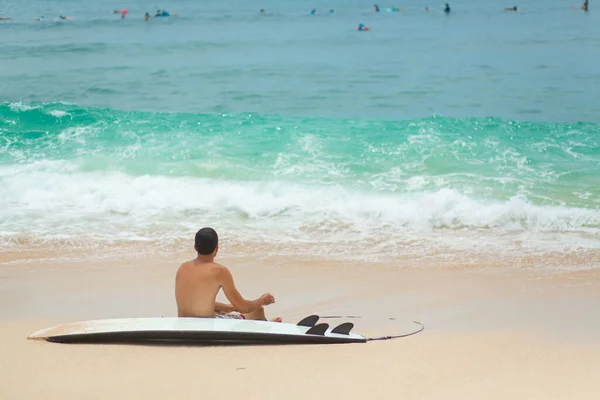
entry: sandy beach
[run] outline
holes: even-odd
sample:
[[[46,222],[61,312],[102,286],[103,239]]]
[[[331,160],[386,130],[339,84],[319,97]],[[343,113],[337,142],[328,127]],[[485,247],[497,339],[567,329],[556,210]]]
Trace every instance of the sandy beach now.
[[[428,266],[403,268],[390,264],[358,264],[280,257],[249,258],[230,256],[219,260],[230,267],[243,294],[249,298],[271,290],[278,301],[267,309],[270,316],[280,315],[292,323],[309,314],[354,316],[355,331],[369,337],[411,332],[417,319],[427,327],[422,333],[407,338],[356,345],[273,346],[64,345],[26,340],[27,336],[38,329],[65,322],[100,318],[174,316],[173,277],[180,260],[193,257],[193,253],[178,252],[156,258],[107,258],[98,260],[38,261],[13,256],[0,267],[0,319],[4,339],[0,347],[0,397],[8,399],[145,398],[321,398],[487,399],[596,399],[600,394],[596,380],[600,373],[600,321],[597,312],[600,301],[598,270],[545,272],[534,269],[444,268]]]

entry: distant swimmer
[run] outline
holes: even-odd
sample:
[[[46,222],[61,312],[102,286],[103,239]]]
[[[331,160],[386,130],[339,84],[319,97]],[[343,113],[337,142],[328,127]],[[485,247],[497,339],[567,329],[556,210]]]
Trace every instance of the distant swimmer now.
[[[444,13],[445,12],[447,14],[449,14],[451,11],[450,7],[448,3],[445,3]]]
[[[263,15],[265,14],[265,10],[264,9],[260,9],[260,14]]]
[[[62,20],[69,20],[73,18],[69,16],[65,16],[61,15],[58,17]]]
[[[149,13],[147,12],[146,12],[144,17],[145,21],[148,21],[151,17]]]
[[[121,14],[121,18],[124,19],[128,13],[128,10],[126,9],[123,9],[119,10],[113,10],[113,13],[116,14]]]
[[[374,12],[378,12],[376,13],[380,12],[380,7],[376,4],[373,5]]]
[[[330,14],[333,14],[334,12],[333,8],[332,10],[331,8],[329,11]]]
[[[312,15],[315,15],[316,13],[316,9],[311,9],[309,13]]]
[[[426,6],[424,9],[425,12],[429,12],[429,7]]]
[[[518,10],[517,6],[516,6],[509,8],[505,8],[505,11],[510,12],[517,12]]]
[[[42,17],[39,17],[35,19],[34,20],[34,21],[39,22],[44,21],[45,17],[44,16],[40,16]]]
[[[358,25],[357,30],[358,31],[368,31],[370,30],[369,26],[367,26],[361,23],[361,24]]]
[[[582,9],[587,12],[588,10],[589,12],[589,0],[584,0],[584,4],[581,6],[581,10]]]
[[[4,21],[9,20],[11,19],[8,17],[0,17],[0,20]]]
[[[170,15],[166,10],[158,9],[156,14],[155,17],[169,17]]]

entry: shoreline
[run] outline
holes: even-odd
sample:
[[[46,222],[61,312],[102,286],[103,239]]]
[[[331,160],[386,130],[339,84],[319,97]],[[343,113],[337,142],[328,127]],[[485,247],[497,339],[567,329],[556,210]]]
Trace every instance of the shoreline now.
[[[222,244],[219,257],[241,261],[248,259],[263,263],[273,259],[291,260],[295,262],[325,264],[333,262],[340,264],[389,266],[406,269],[446,269],[453,270],[474,269],[478,270],[485,269],[536,270],[541,273],[553,273],[600,270],[600,248],[560,249],[536,253],[503,253],[487,252],[483,249],[462,250],[458,249],[430,249],[421,255],[408,252],[383,256],[369,253],[362,253],[360,249],[353,253],[327,253],[319,252],[319,244],[273,244],[261,242],[251,242],[229,241],[225,239]],[[120,240],[122,241],[66,242],[58,240],[32,241],[8,245],[0,251],[0,267],[14,265],[41,262],[59,263],[110,262],[116,260],[170,259],[183,261],[193,257],[193,241],[189,239],[179,239],[163,242],[158,240],[146,241]]]

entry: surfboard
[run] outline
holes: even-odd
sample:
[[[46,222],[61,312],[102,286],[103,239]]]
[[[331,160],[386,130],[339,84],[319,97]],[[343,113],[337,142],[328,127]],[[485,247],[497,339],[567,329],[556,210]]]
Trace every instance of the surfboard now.
[[[137,343],[160,342],[179,342],[213,344],[323,344],[346,343],[366,343],[366,338],[343,329],[333,332],[327,324],[317,324],[312,327],[286,323],[277,323],[265,321],[237,320],[206,318],[165,318],[138,318],[93,320],[64,324],[40,330],[29,336],[29,340],[42,340],[61,343]]]

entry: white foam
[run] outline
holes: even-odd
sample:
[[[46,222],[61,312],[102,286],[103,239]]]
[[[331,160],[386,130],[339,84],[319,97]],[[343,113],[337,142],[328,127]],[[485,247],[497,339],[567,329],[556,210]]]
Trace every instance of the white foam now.
[[[37,106],[25,104],[21,102],[15,102],[9,104],[10,109],[14,112],[23,112],[32,110],[40,108],[42,106]]]
[[[356,250],[356,246],[376,248],[389,253],[406,251],[418,241],[421,248],[452,248],[460,250],[511,251],[517,250],[522,252],[585,248],[597,248],[600,244],[600,210],[568,207],[534,205],[521,195],[502,201],[480,199],[446,188],[432,191],[422,190],[409,193],[367,192],[335,185],[310,186],[286,181],[254,182],[228,181],[186,177],[146,176],[132,176],[117,172],[79,172],[73,163],[44,161],[35,163],[0,168],[0,236],[34,236],[40,238],[72,238],[91,236],[111,240],[166,240],[188,236],[200,226],[211,225],[229,232],[233,240],[257,240],[290,243],[319,243],[331,252]],[[414,182],[414,188],[422,187],[422,182]]]
[[[47,113],[48,114],[57,118],[61,118],[66,116],[70,116],[71,115],[67,112],[59,110],[52,110]]]
[[[93,133],[98,130],[92,126],[86,126],[84,127],[69,127],[62,131],[58,134],[58,138],[61,144],[65,144],[66,142],[73,141],[79,144],[85,144],[85,137],[88,135]]]

